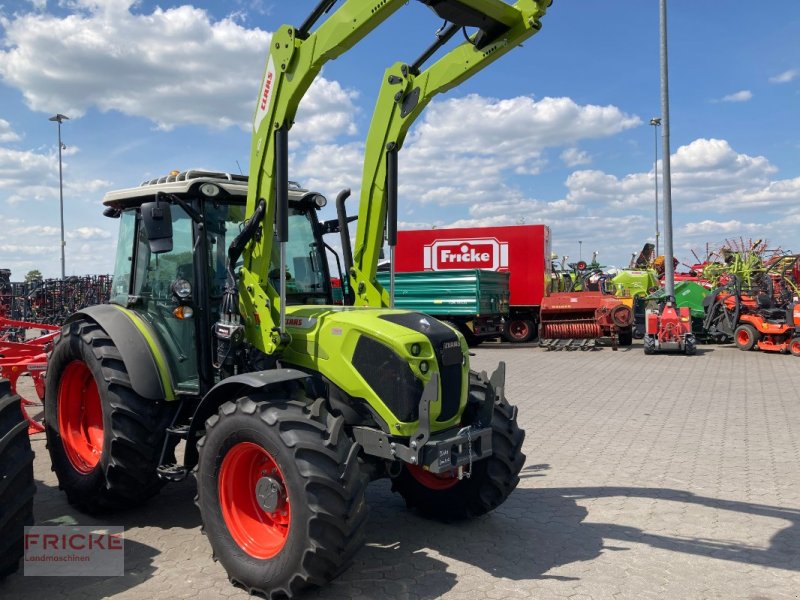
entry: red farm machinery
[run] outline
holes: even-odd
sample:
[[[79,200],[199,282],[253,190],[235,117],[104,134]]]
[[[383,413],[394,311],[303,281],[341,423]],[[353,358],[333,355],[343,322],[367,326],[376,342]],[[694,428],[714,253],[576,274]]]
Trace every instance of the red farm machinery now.
[[[587,291],[583,292],[559,292],[543,298],[540,313],[539,337],[541,346],[549,350],[574,349],[588,350],[593,347],[597,339],[609,339],[614,351],[619,346],[630,346],[632,342],[633,313],[631,308],[620,299],[600,291]]]

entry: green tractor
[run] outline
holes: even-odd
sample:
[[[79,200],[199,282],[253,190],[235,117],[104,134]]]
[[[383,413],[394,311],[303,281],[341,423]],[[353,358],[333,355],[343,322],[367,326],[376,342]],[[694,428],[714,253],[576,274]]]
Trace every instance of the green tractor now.
[[[33,454],[28,434],[28,424],[23,416],[20,397],[12,392],[8,380],[0,380],[0,580],[17,571],[23,552],[24,526],[33,525],[33,499],[35,491],[33,472]]]
[[[121,221],[111,304],[85,309],[69,317],[53,350],[47,373],[45,405],[48,445],[56,475],[71,504],[90,514],[122,509],[146,502],[167,482],[181,480],[194,470],[198,489],[197,501],[212,549],[233,583],[268,597],[294,596],[306,587],[324,584],[343,570],[361,545],[366,516],[365,487],[369,481],[390,477],[393,489],[424,515],[447,522],[479,516],[501,505],[516,487],[525,458],[516,409],[504,397],[505,366],[501,364],[490,377],[470,370],[468,347],[461,333],[427,315],[392,308],[393,276],[388,293],[376,281],[377,260],[386,230],[392,254],[396,235],[397,155],[407,129],[433,95],[455,86],[537,32],[549,1],[521,0],[513,6],[499,0],[422,0],[450,24],[418,62],[393,66],[380,93],[368,142],[355,252],[344,256],[352,306],[334,305],[324,235],[338,232],[349,243],[343,193],[339,218],[321,223],[316,215],[327,199],[288,181],[288,135],[299,102],[323,64],[349,48],[406,2],[348,0],[312,32],[315,23],[335,2],[325,0],[299,28],[284,26],[274,33],[254,120],[250,177],[203,171],[180,172],[105,196],[105,213]],[[425,71],[421,64],[465,26],[478,30]]]

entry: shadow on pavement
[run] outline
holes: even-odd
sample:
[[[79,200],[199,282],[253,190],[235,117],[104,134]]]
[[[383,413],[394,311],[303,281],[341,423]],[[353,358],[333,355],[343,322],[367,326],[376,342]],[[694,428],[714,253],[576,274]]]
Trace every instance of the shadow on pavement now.
[[[467,569],[459,567],[459,562],[477,567],[492,577],[470,582],[470,589],[479,589],[484,582],[487,590],[494,589],[497,577],[516,581],[543,579],[570,580],[575,578],[547,574],[551,569],[571,563],[591,560],[606,552],[627,551],[626,543],[644,544],[665,550],[800,572],[800,510],[704,497],[680,490],[651,488],[594,487],[580,488],[518,489],[497,512],[467,522],[447,524],[429,521],[406,510],[401,499],[385,489],[368,499],[373,508],[366,534],[366,545],[357,556],[355,564],[331,585],[309,596],[315,598],[338,598],[358,587],[363,594],[400,598],[410,596],[433,600],[448,592]],[[608,497],[647,498],[704,506],[712,509],[786,520],[792,525],[774,534],[767,549],[729,541],[728,535],[717,539],[690,538],[650,533],[639,528],[615,523],[586,523],[588,510],[577,503],[581,500]],[[547,465],[529,467],[528,477],[536,477]]]

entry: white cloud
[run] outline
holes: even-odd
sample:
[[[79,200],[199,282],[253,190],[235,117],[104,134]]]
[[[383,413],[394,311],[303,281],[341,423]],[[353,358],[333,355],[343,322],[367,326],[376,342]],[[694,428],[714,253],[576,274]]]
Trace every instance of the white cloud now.
[[[543,98],[539,100],[524,96],[500,100],[473,95],[430,104],[423,119],[410,134],[401,157],[402,168],[401,195],[427,203],[447,204],[494,202],[503,197],[502,186],[508,174],[535,175],[547,164],[545,149],[574,144],[580,140],[612,136],[642,123],[638,117],[625,114],[614,106],[579,105],[569,98]]]
[[[111,238],[112,234],[103,229],[95,227],[79,227],[72,231],[66,233],[66,237],[69,239],[92,240],[106,240]]]
[[[591,158],[587,152],[573,147],[565,150],[561,153],[560,157],[567,167],[572,167],[591,163]]]
[[[745,102],[751,100],[753,96],[752,92],[749,90],[742,90],[737,92],[724,96],[719,100],[722,102]]]
[[[800,73],[800,69],[789,69],[779,74],[769,78],[769,83],[775,83],[779,84],[786,83],[793,81]]]
[[[8,236],[27,236],[46,237],[55,236],[60,234],[60,228],[50,226],[33,225],[29,226],[19,227],[6,232]]]
[[[155,8],[151,14],[133,14],[130,10],[134,3],[128,0],[98,1],[79,0],[69,4],[74,13],[62,19],[49,14],[30,13],[2,19],[6,50],[0,53],[0,73],[6,83],[21,90],[29,107],[34,110],[49,112],[59,110],[74,118],[79,117],[93,105],[103,111],[116,110],[127,115],[146,117],[166,129],[185,123],[205,123],[211,126],[224,127],[249,121],[269,38],[266,32],[242,27],[229,18],[214,22],[205,11],[186,5],[168,9]]]
[[[21,139],[20,136],[11,129],[11,124],[7,121],[1,118],[0,119],[0,143],[6,143],[18,141]]]
[[[239,14],[216,21],[204,10],[187,5],[164,9],[156,7],[149,15],[131,11],[139,4],[131,0],[73,0],[65,4],[73,13],[63,19],[47,13],[29,13],[0,18],[0,26],[5,29],[4,49],[0,51],[0,75],[6,84],[21,90],[29,109],[45,112],[61,111],[73,118],[80,118],[90,107],[148,119],[164,130],[187,124],[199,124],[214,128],[240,127],[248,132],[271,35],[262,29],[242,27]],[[353,100],[357,93],[342,88],[338,82],[317,78],[301,104],[293,139],[313,138],[325,142],[342,133],[355,133]],[[255,10],[266,10],[256,1]]]
[[[763,224],[749,223],[744,223],[735,219],[723,222],[708,219],[698,222],[686,223],[681,229],[680,234],[688,236],[697,236],[706,237],[711,236],[715,239],[733,234],[736,235],[758,231],[763,228]]]

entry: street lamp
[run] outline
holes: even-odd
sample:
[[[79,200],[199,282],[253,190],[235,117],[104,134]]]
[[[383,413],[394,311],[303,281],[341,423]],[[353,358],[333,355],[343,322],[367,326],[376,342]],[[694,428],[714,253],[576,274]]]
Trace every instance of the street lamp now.
[[[65,280],[65,251],[64,228],[63,193],[62,155],[62,150],[66,147],[61,140],[61,125],[64,120],[68,120],[70,118],[62,114],[58,113],[48,119],[58,123],[58,148],[59,170],[60,211],[61,239],[61,278]]]
[[[662,119],[653,117],[650,121],[650,125],[654,127],[655,154],[654,165],[655,197],[655,248],[656,256],[659,256],[659,238],[660,234],[659,229],[658,204],[658,171],[657,167],[658,145],[658,126],[661,126]]]
[[[579,261],[583,260],[582,259],[582,242],[583,241],[579,240]]]

